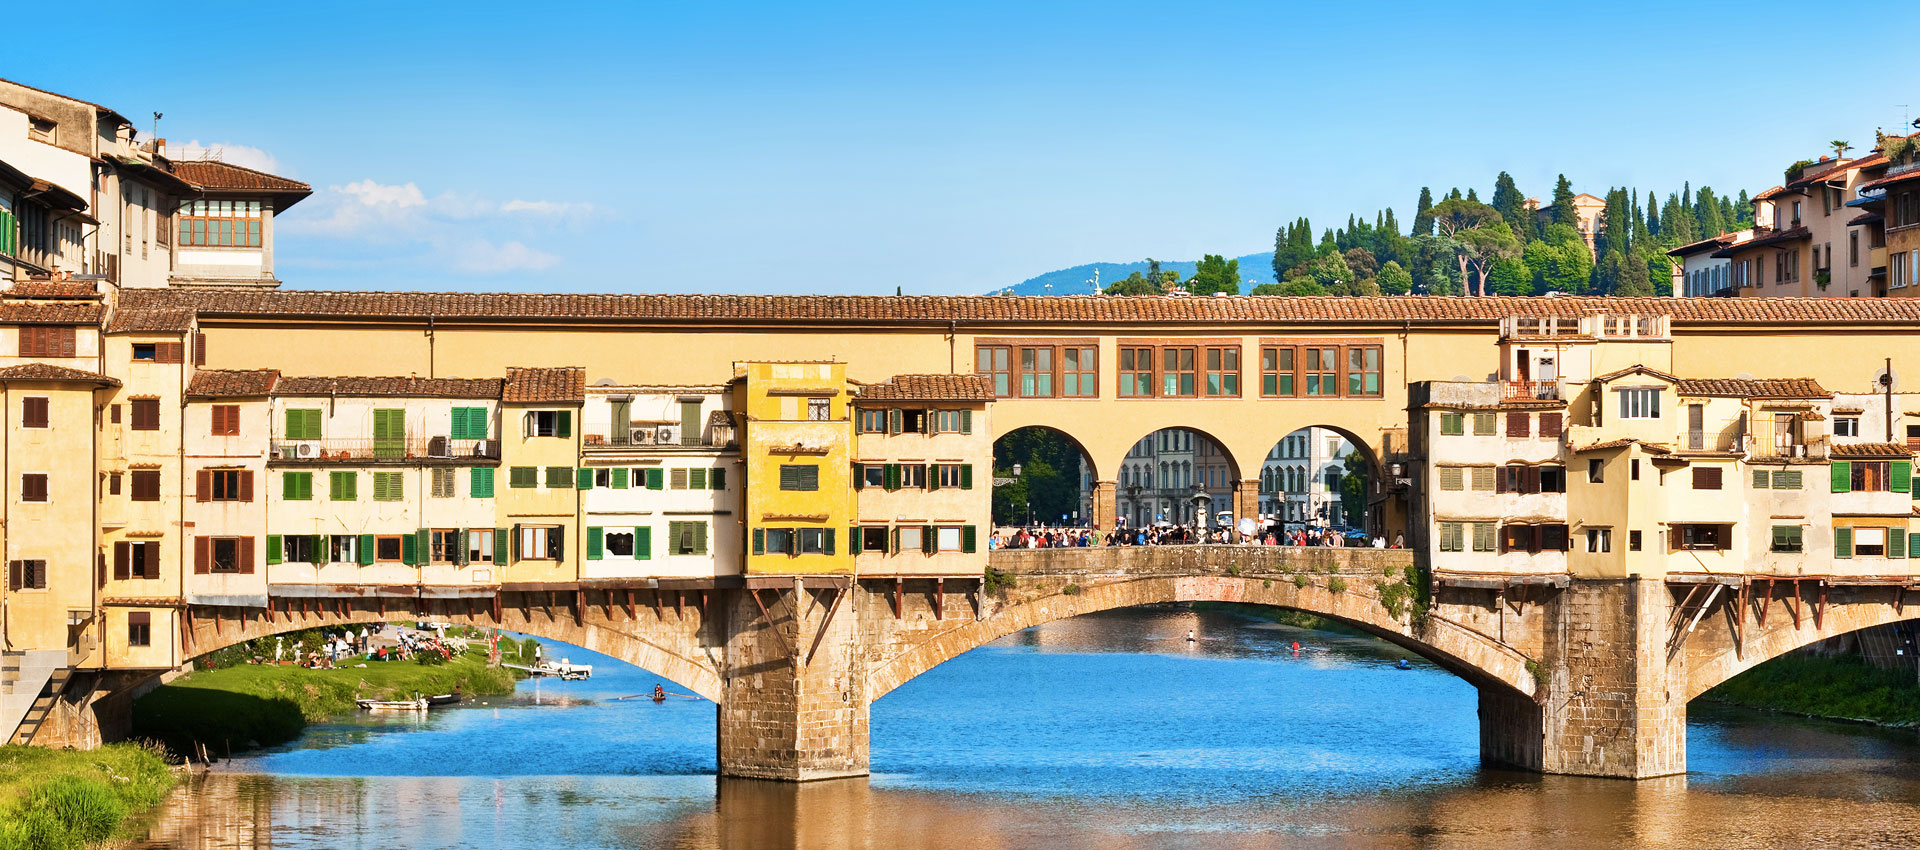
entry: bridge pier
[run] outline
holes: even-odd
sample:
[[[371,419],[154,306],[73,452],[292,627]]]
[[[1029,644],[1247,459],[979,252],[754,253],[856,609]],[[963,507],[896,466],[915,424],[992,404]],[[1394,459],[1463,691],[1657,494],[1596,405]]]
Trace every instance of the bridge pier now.
[[[722,777],[804,781],[866,775],[868,769],[870,700],[866,691],[866,661],[858,651],[858,630],[866,594],[851,577],[791,577],[750,578],[748,588],[728,593],[728,622],[740,624],[726,636],[723,694],[718,710],[718,752]]]
[[[1480,689],[1481,746],[1483,759],[1546,773],[1639,779],[1685,773],[1687,675],[1684,652],[1670,659],[1666,646],[1673,601],[1663,581],[1632,579],[1575,580],[1545,606],[1543,660],[1535,675],[1545,679],[1544,702],[1493,685]]]

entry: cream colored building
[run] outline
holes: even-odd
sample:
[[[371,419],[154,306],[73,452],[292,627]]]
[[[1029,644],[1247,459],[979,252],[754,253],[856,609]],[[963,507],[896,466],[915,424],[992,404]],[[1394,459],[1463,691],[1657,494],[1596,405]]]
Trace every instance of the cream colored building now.
[[[862,385],[854,402],[855,428],[853,486],[857,492],[857,510],[850,536],[857,574],[880,576],[968,576],[976,573],[991,530],[992,431],[987,414],[994,390],[984,377],[971,375],[898,375],[885,382]]]
[[[728,408],[729,394],[723,384],[695,386],[621,386],[597,381],[588,387],[583,412],[584,441],[582,468],[592,474],[591,487],[581,494],[587,534],[583,579],[616,579],[636,576],[700,579],[739,575],[742,571],[744,473],[734,415]]]

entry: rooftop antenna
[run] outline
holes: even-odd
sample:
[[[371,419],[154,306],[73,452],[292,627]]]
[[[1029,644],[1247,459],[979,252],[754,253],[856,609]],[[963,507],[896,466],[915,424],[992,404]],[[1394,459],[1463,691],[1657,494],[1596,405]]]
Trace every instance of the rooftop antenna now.
[[[159,139],[157,128],[158,122],[163,116],[163,113],[155,110],[152,114],[153,122],[153,131],[152,138]]]
[[[1912,126],[1909,104],[1895,104],[1903,110],[1902,127]]]

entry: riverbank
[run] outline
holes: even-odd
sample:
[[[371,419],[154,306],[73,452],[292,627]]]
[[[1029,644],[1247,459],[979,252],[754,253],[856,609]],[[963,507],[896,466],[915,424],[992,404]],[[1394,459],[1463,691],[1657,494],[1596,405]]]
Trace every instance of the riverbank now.
[[[25,746],[0,746],[0,850],[75,850],[116,836],[127,818],[159,804],[178,779],[159,752],[124,742],[89,751],[67,751]]]
[[[1920,684],[1910,672],[1883,670],[1851,657],[1831,657],[1790,653],[1748,670],[1707,692],[1700,698],[1715,702],[1803,716],[1898,727],[1920,726]]]
[[[511,694],[518,676],[511,670],[488,666],[486,646],[477,643],[450,660],[435,664],[406,661],[366,662],[364,667],[313,669],[290,666],[245,664],[191,673],[159,687],[138,699],[133,713],[135,737],[160,741],[177,754],[191,754],[203,745],[207,753],[218,757],[295,740],[309,724],[356,710],[356,698],[387,699],[460,692],[468,696]],[[518,656],[503,638],[501,648],[511,662]]]

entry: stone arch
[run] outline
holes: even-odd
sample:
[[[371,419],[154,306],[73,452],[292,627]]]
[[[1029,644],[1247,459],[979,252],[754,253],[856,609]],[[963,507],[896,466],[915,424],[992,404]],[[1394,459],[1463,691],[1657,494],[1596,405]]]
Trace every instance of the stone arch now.
[[[1787,653],[1819,641],[1920,616],[1920,610],[1906,608],[1901,598],[1904,594],[1909,602],[1917,600],[1900,586],[1872,585],[1840,585],[1827,588],[1824,610],[1814,616],[1820,590],[1813,581],[1806,588],[1779,581],[1759,590],[1752,582],[1746,595],[1734,594],[1727,602],[1718,602],[1686,644],[1687,690],[1685,696],[1688,701],[1745,671]],[[1798,624],[1787,604],[1791,599],[1799,608]],[[1745,615],[1737,640],[1734,617]],[[1758,621],[1764,603],[1766,607],[1764,625]]]
[[[1003,636],[1049,622],[1095,612],[1151,604],[1197,601],[1228,602],[1293,609],[1338,621],[1412,651],[1478,686],[1531,701],[1538,685],[1525,654],[1442,618],[1429,618],[1418,628],[1391,618],[1370,588],[1351,585],[1341,594],[1329,590],[1326,576],[1317,577],[1304,588],[1288,580],[1257,576],[1193,575],[1155,575],[1120,578],[1067,591],[1068,582],[1062,578],[1050,591],[993,608],[986,616],[928,635],[870,668],[868,699],[876,699],[934,667]]]
[[[500,606],[497,619],[491,599],[477,600],[470,607],[459,600],[396,598],[386,600],[352,599],[276,600],[276,609],[190,606],[185,613],[184,646],[187,657],[196,657],[250,640],[314,628],[340,628],[409,619],[428,620],[529,634],[608,655],[670,680],[711,701],[719,702],[722,692],[720,660],[724,645],[723,615],[709,618],[703,606],[685,604],[669,594],[664,601],[643,591],[606,590],[580,594],[513,593],[513,603]]]
[[[1318,421],[1296,425],[1272,438],[1260,451],[1260,462],[1263,470],[1273,455],[1274,448],[1301,431],[1316,428],[1334,432],[1354,447],[1354,451],[1362,456],[1376,481],[1385,482],[1386,469],[1382,454],[1386,447],[1382,434],[1377,434],[1371,441],[1349,426]],[[1325,467],[1310,466],[1307,457],[1290,458],[1283,455],[1272,461],[1280,465],[1281,489],[1292,492],[1310,489]],[[1376,527],[1370,510],[1368,530],[1381,533],[1390,539],[1397,533],[1406,534],[1404,519],[1389,508]],[[1371,506],[1377,493],[1387,492],[1376,485],[1369,494]]]

